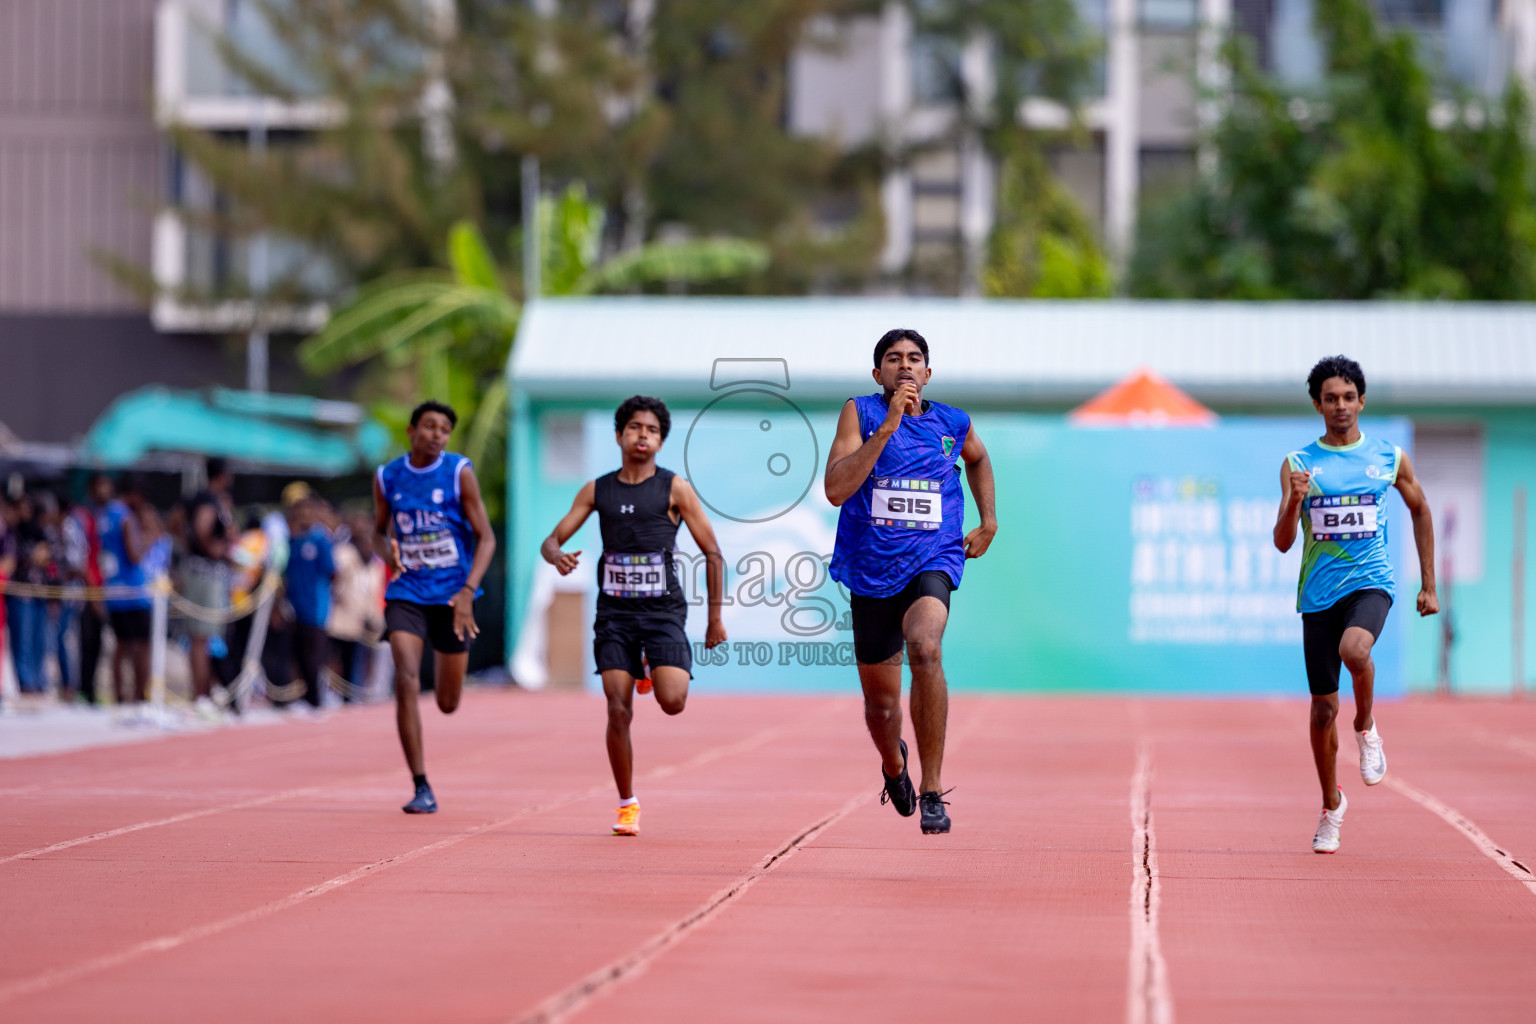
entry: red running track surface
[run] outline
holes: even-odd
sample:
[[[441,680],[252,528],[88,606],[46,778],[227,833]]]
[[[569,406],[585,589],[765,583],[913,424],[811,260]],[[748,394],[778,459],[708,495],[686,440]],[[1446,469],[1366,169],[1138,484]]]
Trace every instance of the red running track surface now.
[[[1340,771],[1351,803],[1338,855],[1310,853],[1317,804],[1301,702],[955,698],[946,767],[955,831],[931,837],[878,803],[878,766],[854,698],[698,698],[675,720],[640,699],[635,728],[643,836],[609,837],[614,799],[602,747],[603,703],[595,697],[472,691],[452,718],[424,707],[430,772],[443,812],[420,818],[398,812],[409,791],[388,706],[349,710],[325,718],[0,763],[0,1020],[11,1021],[813,1021],[1411,1021],[1536,1019],[1536,881],[1516,863],[1536,866],[1536,703],[1410,701],[1377,710],[1391,766],[1388,785],[1360,785],[1346,733]]]

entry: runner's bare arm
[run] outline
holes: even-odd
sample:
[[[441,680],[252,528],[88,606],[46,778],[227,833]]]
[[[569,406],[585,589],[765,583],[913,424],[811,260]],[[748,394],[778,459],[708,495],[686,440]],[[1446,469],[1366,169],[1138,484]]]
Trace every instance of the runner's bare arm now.
[[[1435,565],[1433,524],[1430,506],[1407,453],[1403,453],[1394,485],[1401,495],[1411,515],[1414,537],[1421,570],[1421,589],[1417,598],[1417,610],[1421,616],[1436,614],[1439,610]]]
[[[573,536],[595,509],[595,481],[588,481],[578,492],[569,511],[557,524],[551,534],[541,544],[541,555],[546,561],[555,566],[561,575],[567,575],[577,567],[581,550],[569,554],[561,551],[561,546]]]
[[[454,614],[453,631],[461,640],[476,637],[479,631],[473,616],[473,602],[475,593],[489,568],[496,549],[496,539],[486,511],[476,475],[467,463],[460,470],[460,504],[476,536],[476,549],[466,582],[450,601]]]
[[[373,489],[375,505],[375,532],[380,541],[381,553],[390,579],[396,578],[405,572],[400,556],[398,543],[392,534],[389,502],[381,486],[378,473],[373,475]]]
[[[1282,463],[1280,475],[1282,497],[1273,534],[1274,545],[1281,552],[1287,552],[1295,542],[1302,503],[1310,487],[1310,473],[1292,470],[1289,458]]]
[[[967,483],[978,508],[981,523],[966,535],[964,542],[966,558],[978,558],[985,554],[997,531],[995,507],[995,482],[988,452],[972,425],[961,448],[961,456],[966,466]]]
[[[830,503],[839,507],[857,492],[872,471],[887,442],[899,426],[904,411],[916,402],[917,389],[910,383],[902,383],[891,398],[886,419],[867,440],[862,438],[858,413],[853,399],[847,402],[841,411],[836,434],[830,450],[824,480],[824,491]]]
[[[689,482],[681,476],[674,476],[671,485],[671,501],[706,559],[706,576],[708,600],[708,623],[706,633],[706,648],[711,649],[727,639],[722,615],[724,580],[724,560],[711,524],[696,493]]]

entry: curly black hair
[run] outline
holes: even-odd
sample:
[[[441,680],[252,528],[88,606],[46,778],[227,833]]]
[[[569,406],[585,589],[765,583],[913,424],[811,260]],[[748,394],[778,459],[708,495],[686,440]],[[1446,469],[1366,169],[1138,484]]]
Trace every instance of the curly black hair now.
[[[914,342],[922,353],[926,365],[929,361],[929,351],[928,344],[921,334],[912,329],[898,328],[886,332],[877,343],[874,350],[874,366],[878,369],[884,355],[897,342],[903,340],[910,340]]]
[[[409,424],[413,427],[417,426],[423,415],[429,412],[434,412],[442,414],[449,420],[451,428],[456,427],[457,423],[457,414],[451,406],[434,400],[427,400],[415,407],[411,414]]]
[[[1315,402],[1320,400],[1321,387],[1326,380],[1336,377],[1345,379],[1355,384],[1359,396],[1363,398],[1366,392],[1366,380],[1363,370],[1359,364],[1343,355],[1337,355],[1320,359],[1310,371],[1307,380],[1310,397]]]
[[[650,411],[658,418],[661,437],[664,442],[670,432],[670,414],[664,402],[657,398],[649,396],[635,395],[625,400],[618,408],[615,415],[615,431],[621,433],[635,413],[641,411]]]

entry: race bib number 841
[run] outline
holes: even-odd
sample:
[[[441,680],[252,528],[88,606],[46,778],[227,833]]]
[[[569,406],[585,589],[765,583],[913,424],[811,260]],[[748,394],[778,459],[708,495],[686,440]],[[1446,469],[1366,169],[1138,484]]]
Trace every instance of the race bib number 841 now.
[[[1376,495],[1321,495],[1308,498],[1308,510],[1313,539],[1319,541],[1338,541],[1373,538],[1378,530],[1378,505]]]
[[[938,529],[942,523],[942,503],[941,480],[878,478],[874,481],[871,506],[872,525],[931,530]]]

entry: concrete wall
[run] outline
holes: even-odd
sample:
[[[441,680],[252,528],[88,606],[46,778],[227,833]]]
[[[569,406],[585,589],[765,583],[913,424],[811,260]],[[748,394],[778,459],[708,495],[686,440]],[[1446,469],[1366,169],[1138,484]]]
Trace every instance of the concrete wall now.
[[[96,246],[148,268],[151,249],[151,219],[165,176],[165,146],[151,120],[154,0],[5,0],[0,3],[0,312],[108,313],[132,310],[139,304],[90,261],[89,251]]]

